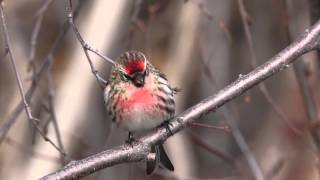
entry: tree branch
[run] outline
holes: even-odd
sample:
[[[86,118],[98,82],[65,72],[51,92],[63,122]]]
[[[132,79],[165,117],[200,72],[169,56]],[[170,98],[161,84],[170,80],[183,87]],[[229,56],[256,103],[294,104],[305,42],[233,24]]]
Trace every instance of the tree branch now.
[[[41,178],[42,180],[49,179],[74,179],[84,177],[104,168],[124,163],[144,161],[148,160],[150,152],[150,146],[159,143],[163,142],[173,135],[184,129],[188,123],[192,122],[205,115],[215,110],[226,103],[239,96],[252,87],[278,72],[287,68],[289,63],[292,63],[295,59],[301,55],[317,48],[319,44],[320,24],[319,20],[311,29],[306,31],[301,37],[268,61],[247,74],[240,77],[235,81],[215,94],[203,100],[194,106],[185,111],[171,121],[170,131],[164,127],[160,127],[153,132],[146,135],[140,138],[137,143],[131,146],[127,145],[123,145],[88,157],[79,161],[75,161],[55,172]]]
[[[190,137],[192,141],[196,144],[200,146],[209,152],[215,155],[223,160],[232,166],[234,166],[234,162],[231,156],[223,151],[217,148],[212,146],[203,140],[204,139],[200,137],[195,134],[196,133],[190,132]]]
[[[47,70],[49,65],[53,63],[54,59],[50,58],[55,55],[63,40],[66,34],[69,29],[69,23],[65,22],[59,32],[55,40],[42,64],[40,65],[39,69],[35,75],[36,76],[33,80],[31,86],[26,92],[26,98],[27,102],[29,102],[38,86],[35,80],[36,79],[38,80],[43,77],[43,73]],[[5,138],[8,132],[12,126],[16,122],[18,117],[22,111],[24,107],[23,100],[21,100],[10,115],[7,120],[4,120],[4,122],[0,124],[0,144]],[[80,9],[80,5],[78,5],[75,10],[74,15],[75,16],[79,15],[78,14],[78,10]]]
[[[239,148],[243,154],[249,166],[253,176],[254,176],[256,180],[263,180],[264,178],[261,168],[260,168],[258,163],[245,140],[237,124],[233,114],[226,106],[222,107],[220,111],[223,118],[228,124],[230,129],[232,133],[232,135]],[[204,71],[207,77],[209,78],[212,85],[216,90],[217,88],[217,81],[211,72],[208,65],[204,62],[204,58],[200,58],[203,60],[201,61],[205,71]],[[201,46],[200,47],[204,52],[204,46],[199,45]],[[209,59],[211,58],[207,58],[205,59]],[[209,57],[212,55],[208,56]]]
[[[14,71],[16,80],[18,84],[18,87],[21,98],[23,102],[24,107],[28,118],[39,133],[43,138],[44,140],[48,142],[58,151],[64,156],[67,154],[55,144],[51,139],[47,137],[39,127],[37,122],[40,121],[32,115],[32,112],[30,107],[27,101],[26,94],[23,87],[21,78],[18,72],[15,58],[14,57],[11,48],[12,47],[11,44],[7,27],[6,22],[5,16],[3,10],[3,5],[1,2],[0,7],[0,11],[2,24],[2,28],[5,38],[5,42],[7,45],[8,49],[8,53],[10,57],[11,58],[9,58],[12,65],[12,67]]]
[[[312,91],[307,79],[304,66],[303,57],[300,57],[301,60],[297,62],[293,65],[294,69],[294,73],[303,99],[305,112],[306,112],[307,120],[311,123],[317,121],[318,121],[318,115],[317,106],[314,98],[312,94]],[[286,0],[286,6],[288,13],[289,17],[288,20],[288,24],[289,24],[287,28],[288,32],[288,38],[290,42],[298,33],[297,32],[297,28],[296,24],[293,19],[295,14],[293,3],[294,2],[290,0]],[[311,130],[311,134],[314,141],[314,142],[319,150],[320,147],[320,140],[319,133]]]
[[[89,52],[91,52],[95,54],[107,62],[113,64],[113,65],[117,65],[117,63],[115,62],[110,58],[101,54],[98,50],[94,49],[87,43],[86,42],[81,35],[77,27],[74,23],[72,9],[72,0],[69,0],[69,2],[66,8],[67,10],[67,16],[70,24],[77,38],[83,49],[86,56],[92,72],[96,78],[97,81],[101,88],[105,88],[107,81],[102,78],[99,74],[93,63],[89,54]]]
[[[251,67],[254,68],[257,66],[257,58],[254,49],[252,34],[250,29],[248,20],[249,18],[248,14],[245,8],[243,0],[238,0],[238,6],[240,13],[245,33],[246,38],[248,45],[251,58],[250,57],[251,63]],[[302,135],[302,131],[296,128],[295,126],[286,115],[278,104],[277,104],[264,83],[262,83],[264,82],[260,83],[258,87],[260,91],[264,97],[271,106],[281,120],[283,120],[290,129],[295,133],[299,135]]]
[[[35,57],[37,52],[37,48],[36,47],[38,43],[38,39],[39,35],[43,20],[44,14],[47,10],[50,5],[53,1],[54,0],[48,0],[44,2],[41,7],[38,11],[36,16],[36,20],[32,33],[30,41],[30,45],[29,62],[28,69],[30,68],[34,69],[33,70],[34,75],[36,71],[35,62]]]
[[[52,118],[53,126],[58,144],[59,148],[65,151],[65,149],[63,145],[60,130],[56,114],[56,111],[54,105],[54,96],[52,70],[53,56],[52,56],[48,58],[52,59],[51,60],[49,66],[47,70],[48,90],[48,98],[49,108],[49,112]],[[65,165],[67,161],[65,157],[61,155],[61,161],[63,165]]]

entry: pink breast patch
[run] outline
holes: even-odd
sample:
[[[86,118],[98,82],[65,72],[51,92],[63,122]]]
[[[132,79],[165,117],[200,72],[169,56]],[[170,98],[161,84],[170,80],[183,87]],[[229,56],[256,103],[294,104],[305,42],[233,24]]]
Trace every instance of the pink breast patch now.
[[[122,108],[123,109],[127,111],[133,108],[140,107],[147,108],[151,107],[150,108],[154,105],[156,99],[154,98],[149,90],[145,88],[141,88],[129,87],[130,90],[131,88],[134,92],[131,93],[131,96],[126,99],[123,99],[119,101],[119,104]]]

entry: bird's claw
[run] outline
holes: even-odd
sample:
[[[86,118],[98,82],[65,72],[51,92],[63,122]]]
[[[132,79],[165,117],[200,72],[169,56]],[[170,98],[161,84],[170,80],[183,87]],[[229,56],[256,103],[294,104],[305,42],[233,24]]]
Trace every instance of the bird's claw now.
[[[131,146],[132,148],[134,144],[138,142],[139,141],[134,138],[132,133],[130,132],[129,131],[128,138],[125,142],[127,144]]]
[[[170,134],[172,137],[173,133],[171,129],[171,127],[173,127],[172,123],[168,120],[166,122],[165,120],[162,124],[162,126],[164,126],[165,127],[167,131],[169,131]]]

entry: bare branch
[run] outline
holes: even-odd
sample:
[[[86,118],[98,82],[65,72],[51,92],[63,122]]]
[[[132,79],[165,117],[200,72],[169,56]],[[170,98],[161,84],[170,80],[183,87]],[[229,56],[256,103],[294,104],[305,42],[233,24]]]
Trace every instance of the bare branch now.
[[[317,106],[313,96],[312,93],[310,85],[308,84],[308,80],[305,74],[304,69],[304,64],[302,60],[303,59],[301,56],[300,60],[293,64],[295,76],[299,86],[304,102],[304,107],[306,112],[307,118],[310,123],[318,121],[318,117]],[[288,28],[289,38],[290,42],[293,38],[293,37],[297,35],[297,31],[295,22],[292,19],[294,15],[293,2],[290,0],[286,0],[286,5],[289,16],[289,24]],[[314,141],[318,148],[320,148],[320,139],[319,134],[311,129],[311,134]]]
[[[36,52],[36,47],[38,40],[38,38],[42,23],[44,14],[45,13],[49,6],[53,1],[54,0],[46,0],[38,11],[36,15],[36,22],[32,32],[30,43],[29,63],[29,67],[27,68],[31,68],[32,67],[34,74],[36,71],[35,65],[34,63]]]
[[[52,118],[53,125],[57,140],[59,148],[65,151],[64,148],[61,138],[61,136],[57,119],[56,114],[56,112],[54,106],[54,92],[53,87],[52,70],[52,66],[53,58],[52,56],[48,58],[52,59],[51,60],[47,71],[48,87],[48,92],[49,110],[50,114]],[[61,155],[61,160],[63,164],[66,162],[65,156]]]
[[[21,79],[17,69],[16,61],[13,55],[11,48],[12,47],[11,44],[7,28],[4,14],[3,9],[3,4],[1,3],[0,7],[0,11],[2,23],[3,32],[5,36],[5,40],[8,47],[8,53],[10,57],[11,58],[9,58],[13,68],[15,75],[16,81],[17,81],[20,94],[20,95],[22,99],[25,110],[28,118],[39,133],[43,138],[44,140],[48,142],[57,150],[62,154],[65,156],[67,154],[57,146],[52,140],[47,137],[39,127],[37,123],[38,123],[39,120],[32,115],[31,109],[26,99],[25,93],[23,87]]]
[[[238,6],[241,16],[244,29],[249,48],[249,50],[251,58],[251,64],[252,68],[258,67],[257,66],[257,58],[254,49],[252,34],[250,29],[248,21],[248,17],[249,17],[244,5],[243,0],[238,0]],[[294,126],[290,120],[283,111],[274,100],[272,96],[268,90],[265,84],[263,82],[258,85],[259,89],[268,102],[277,114],[281,120],[283,120],[291,130],[295,133],[299,135],[302,135],[302,131],[298,129]]]
[[[191,138],[193,142],[202,147],[209,152],[219,157],[225,161],[229,164],[233,166],[233,160],[231,156],[220,150],[215,147],[214,147],[210,145],[204,141],[199,137],[195,134],[191,132],[190,135]]]
[[[16,107],[10,115],[7,120],[4,120],[0,125],[0,144],[2,143],[13,124],[15,124],[15,123],[18,118],[18,117],[23,110],[24,109],[24,105],[22,99],[21,101]],[[30,99],[33,95],[37,86],[35,86],[37,85],[33,82],[28,90],[26,94],[26,98],[29,103]]]
[[[72,5],[72,0],[69,0],[69,5],[67,5],[67,13],[69,22],[72,27],[75,34],[83,49],[88,61],[91,68],[91,70],[99,84],[103,89],[106,85],[107,81],[102,78],[99,74],[92,61],[88,52],[88,51],[92,52],[100,57],[107,62],[113,64],[113,65],[117,65],[117,63],[109,57],[105,56],[98,51],[99,50],[94,49],[85,42],[73,20]]]
[[[47,69],[51,61],[55,60],[49,57],[55,56],[54,55],[60,46],[69,28],[69,23],[65,22],[59,32],[57,37],[43,62],[40,66],[40,67],[35,76],[36,76],[33,80],[31,85],[28,90],[27,89],[26,96],[27,102],[29,102],[34,93],[38,86],[37,85],[35,79],[40,79],[38,78],[44,77],[43,74]],[[8,119],[3,122],[0,126],[0,144],[4,139],[13,124],[16,122],[17,118],[20,114],[24,108],[23,100],[21,100],[14,110],[8,118]],[[78,15],[78,11],[80,7],[81,3],[76,7],[75,12],[75,16]]]
[[[59,159],[58,157],[51,156],[44,153],[34,151],[34,150],[29,147],[22,144],[9,137],[6,137],[5,139],[5,143],[15,148],[23,153],[27,154],[32,157],[41,159],[49,161],[56,163],[60,160]]]
[[[261,169],[258,163],[250,149],[243,136],[241,132],[233,118],[230,114],[225,111],[222,111],[224,117],[228,122],[230,126],[232,134],[240,149],[246,159],[254,177],[255,177],[255,180],[263,180],[265,179]]]
[[[189,126],[194,127],[208,128],[211,129],[218,130],[222,131],[226,133],[230,133],[230,127],[228,125],[218,126],[212,125],[201,123],[192,122],[188,124]]]
[[[263,176],[262,171],[259,166],[257,161],[256,160],[245,140],[241,133],[240,129],[238,127],[235,119],[232,112],[226,107],[222,107],[221,109],[221,113],[223,117],[224,120],[229,124],[229,128],[230,128],[234,139],[247,161],[250,168],[255,179],[264,179]],[[217,88],[217,82],[214,75],[212,74],[210,69],[206,62],[205,63],[204,59],[211,59],[211,57],[209,57],[213,54],[210,54],[209,56],[201,58],[201,62],[205,71],[204,72],[206,76],[210,79],[210,83],[211,83],[213,87]],[[204,51],[204,47],[201,42],[200,44],[200,48],[203,52]]]
[[[36,47],[38,42],[38,38],[41,27],[43,20],[44,14],[47,10],[50,5],[53,1],[54,0],[46,0],[36,14],[36,22],[34,28],[32,32],[30,43],[29,64],[28,68],[32,68],[33,70],[33,75],[34,81],[37,81],[36,73],[35,58],[37,48]],[[48,58],[50,58],[50,62],[48,66],[47,75],[48,81],[49,107],[49,111],[52,117],[55,133],[57,137],[57,140],[59,148],[63,151],[65,151],[63,147],[59,129],[58,126],[54,109],[53,102],[53,95],[51,70],[53,59],[52,61],[52,56]],[[65,157],[62,153],[61,156],[62,163],[66,162],[65,161]],[[46,134],[45,131],[44,134]]]
[[[169,130],[164,127],[160,127],[154,131],[140,138],[137,143],[131,146],[127,145],[123,145],[88,157],[79,161],[75,161],[55,172],[41,178],[42,180],[49,179],[74,179],[83,177],[93,173],[104,168],[127,162],[133,162],[146,161],[150,152],[150,146],[158,143],[162,143],[174,134],[184,129],[188,124],[213,111],[235,98],[239,96],[252,87],[280,71],[285,69],[289,63],[292,63],[295,59],[301,55],[317,48],[319,44],[320,22],[318,22],[300,38],[265,63],[259,66],[249,73],[240,77],[235,81],[221,90],[217,93],[203,100],[174,118],[170,123],[171,125]]]

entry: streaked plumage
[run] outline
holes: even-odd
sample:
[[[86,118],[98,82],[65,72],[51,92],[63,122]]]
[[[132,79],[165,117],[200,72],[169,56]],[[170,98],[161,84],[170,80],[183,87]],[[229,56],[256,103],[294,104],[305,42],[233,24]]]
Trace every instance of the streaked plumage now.
[[[134,132],[148,130],[155,128],[173,117],[175,112],[174,91],[169,84],[164,74],[150,64],[146,58],[141,52],[135,51],[130,51],[122,54],[118,61],[118,65],[113,67],[107,86],[104,92],[104,96],[107,109],[113,118],[113,120],[118,126],[127,130],[130,132]],[[162,162],[168,169],[173,170],[173,167],[166,154],[160,154],[159,161],[169,160],[169,162]],[[156,152],[165,153],[163,149],[158,147],[155,147]],[[154,168],[147,167],[148,174],[152,172]]]

